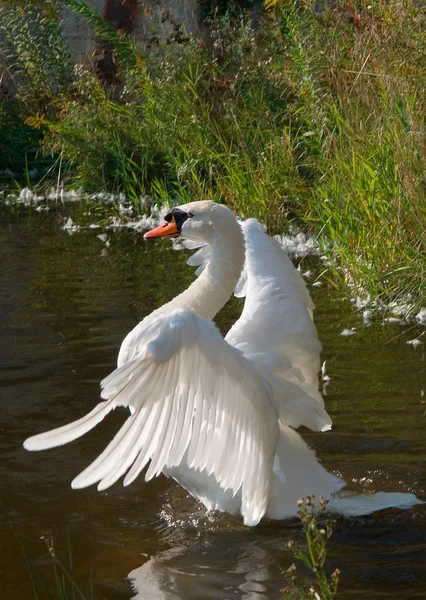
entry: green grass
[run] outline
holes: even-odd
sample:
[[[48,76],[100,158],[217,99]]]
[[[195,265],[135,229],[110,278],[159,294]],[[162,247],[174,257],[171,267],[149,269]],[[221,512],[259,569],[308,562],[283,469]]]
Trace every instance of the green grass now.
[[[58,558],[53,545],[53,539],[45,539],[50,560],[50,571],[49,576],[44,575],[42,569],[32,554],[27,548],[23,546],[22,550],[31,583],[34,600],[94,600],[94,595],[92,574],[90,572],[89,585],[88,583],[89,591],[85,592],[83,587],[77,581],[74,575],[73,568],[73,557],[70,539],[68,537],[67,550],[67,564]]]
[[[139,211],[141,194],[150,193],[156,201],[210,198],[226,203],[244,216],[257,216],[274,232],[280,232],[291,222],[316,231],[323,242],[332,243],[330,276],[353,287],[358,294],[381,298],[385,302],[413,297],[414,308],[425,304],[426,274],[426,9],[414,0],[390,0],[385,3],[357,2],[359,28],[348,18],[346,2],[337,1],[334,8],[316,16],[309,1],[272,0],[262,14],[255,29],[249,16],[237,9],[209,19],[210,42],[207,46],[188,36],[151,45],[149,53],[131,39],[117,33],[81,0],[55,0],[49,12],[35,1],[24,8],[19,1],[0,2],[7,42],[8,72],[17,91],[14,102],[32,140],[42,139],[38,159],[61,156],[61,175],[68,187],[82,186],[86,191],[124,192]],[[58,17],[60,5],[79,13],[94,27],[98,36],[112,45],[119,68],[116,84],[108,89],[98,79],[90,62],[70,67]],[[48,56],[44,61],[46,32],[38,27],[41,16],[50,22]],[[19,147],[20,133],[17,129],[13,147]],[[0,116],[9,103],[0,104]]]

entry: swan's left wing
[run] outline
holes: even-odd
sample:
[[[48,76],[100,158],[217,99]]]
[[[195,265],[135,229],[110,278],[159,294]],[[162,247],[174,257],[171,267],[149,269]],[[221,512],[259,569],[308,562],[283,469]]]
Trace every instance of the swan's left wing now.
[[[24,445],[27,450],[39,450],[61,445],[79,437],[94,427],[116,406],[127,406],[132,413],[102,454],[72,482],[73,488],[81,488],[99,482],[98,489],[106,489],[126,473],[124,485],[130,484],[151,460],[145,479],[159,475],[163,469],[181,466],[213,475],[222,490],[241,491],[241,511],[247,524],[257,524],[266,509],[273,463],[278,437],[277,415],[271,403],[267,386],[250,361],[225,341],[213,323],[187,310],[176,310],[139,324],[129,336],[127,351],[128,361],[103,380],[101,397],[105,399],[87,416],[66,426],[29,438]]]

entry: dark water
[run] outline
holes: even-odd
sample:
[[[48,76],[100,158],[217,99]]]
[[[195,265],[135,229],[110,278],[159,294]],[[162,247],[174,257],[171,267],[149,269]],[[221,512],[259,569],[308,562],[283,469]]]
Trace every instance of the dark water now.
[[[105,244],[96,237],[101,230],[86,230],[71,236],[61,230],[62,219],[70,208],[39,214],[22,209],[0,213],[0,473],[0,600],[24,600],[33,598],[20,544],[31,550],[48,581],[51,577],[45,537],[53,536],[56,554],[64,559],[70,537],[76,577],[86,591],[92,570],[96,599],[123,600],[133,596],[126,575],[137,568],[142,587],[138,599],[155,600],[163,598],[260,600],[278,598],[285,583],[282,572],[293,560],[285,545],[289,539],[303,540],[298,522],[265,522],[253,529],[244,528],[237,518],[226,516],[209,517],[185,492],[163,476],[145,485],[142,477],[127,489],[118,484],[100,494],[93,488],[73,492],[68,483],[99,453],[126,415],[117,412],[84,438],[65,447],[41,453],[27,453],[21,446],[27,436],[65,423],[86,413],[98,400],[98,382],[112,370],[122,338],[144,316],[188,285],[193,276],[182,252],[173,251],[167,242],[144,244],[140,235],[129,231],[110,233],[111,244],[106,256],[100,256]],[[424,344],[415,350],[405,342],[419,334],[419,328],[407,332],[395,325],[364,327],[337,294],[325,286],[311,289],[317,305],[316,319],[331,380],[327,390],[326,405],[334,420],[334,430],[326,434],[307,434],[327,468],[341,475],[356,489],[411,491],[426,500],[426,419],[420,391],[426,389]],[[422,505],[409,512],[390,510],[363,519],[340,519],[335,525],[328,561],[329,570],[341,568],[341,598],[426,598],[426,508]],[[219,324],[225,332],[241,309],[235,300],[220,315]],[[350,337],[339,336],[343,328],[357,326],[357,333]]]

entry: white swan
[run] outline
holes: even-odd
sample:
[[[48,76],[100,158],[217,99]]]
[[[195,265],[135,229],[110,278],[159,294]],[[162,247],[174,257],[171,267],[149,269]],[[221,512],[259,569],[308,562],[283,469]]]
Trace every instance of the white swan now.
[[[330,509],[349,514],[366,514],[388,506],[408,507],[420,502],[411,494],[380,494],[347,498],[335,495],[346,483],[325,470],[317,460],[314,453],[293,428],[302,424],[314,430],[330,430],[331,422],[318,389],[319,352],[321,348],[312,319],[313,305],[305,284],[278,243],[266,234],[263,227],[254,218],[245,222],[242,229],[230,209],[209,200],[184,205],[169,212],[161,226],[147,233],[144,237],[180,237],[201,248],[188,262],[199,267],[199,277],[188,289],[139,323],[124,340],[119,353],[117,369],[101,382],[103,400],[88,415],[68,425],[27,439],[24,445],[27,450],[47,449],[72,441],[90,430],[117,406],[129,407],[130,415],[103,453],[71,483],[73,488],[82,488],[98,482],[99,491],[109,487],[126,473],[123,485],[129,485],[150,461],[145,477],[146,481],[162,472],[177,481],[208,508],[242,515],[246,525],[256,525],[263,516],[280,519],[296,515],[298,499],[309,494],[330,498]],[[211,320],[232,294],[237,282],[240,295],[246,294],[243,314],[224,339]]]

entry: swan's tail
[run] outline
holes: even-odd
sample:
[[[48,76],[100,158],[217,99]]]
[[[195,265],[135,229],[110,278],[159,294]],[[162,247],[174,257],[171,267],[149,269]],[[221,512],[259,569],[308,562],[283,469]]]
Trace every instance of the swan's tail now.
[[[338,513],[347,516],[365,516],[384,509],[391,508],[408,509],[420,504],[424,503],[413,494],[408,493],[390,492],[380,492],[373,494],[351,495],[347,492],[342,492],[332,497],[327,506],[327,511]]]
[[[326,510],[346,516],[359,516],[368,515],[387,508],[394,508],[407,509],[423,503],[410,493],[389,493],[381,492],[374,494],[366,494],[356,495],[344,490],[345,482],[327,471],[319,462],[314,452],[297,432],[289,427],[280,425],[281,434],[278,446],[266,516],[273,519],[283,519],[297,516],[297,503],[299,499],[314,495],[317,500],[322,496],[329,501]]]
[[[314,451],[310,448],[299,434],[290,427],[280,424],[280,438],[278,443],[268,506],[266,516],[272,519],[280,520],[297,516],[297,502],[302,498],[313,495],[317,498],[323,497],[329,499],[342,488],[346,485],[343,480],[326,471],[317,459]]]

